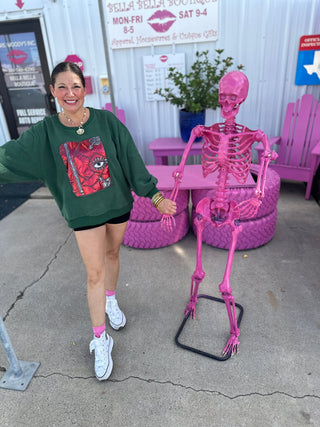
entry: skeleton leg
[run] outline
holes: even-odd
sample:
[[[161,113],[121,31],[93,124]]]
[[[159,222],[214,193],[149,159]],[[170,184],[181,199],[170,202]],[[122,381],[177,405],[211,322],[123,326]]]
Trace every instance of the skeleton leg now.
[[[205,277],[205,273],[202,268],[202,235],[205,223],[207,221],[204,215],[205,211],[210,207],[210,198],[206,198],[201,200],[198,204],[196,209],[197,215],[194,221],[196,227],[197,241],[197,255],[196,268],[191,278],[190,300],[185,310],[185,315],[191,310],[191,315],[194,320],[195,317],[195,310],[196,304],[198,300],[197,298],[198,290],[200,284]]]
[[[222,282],[219,286],[219,290],[223,299],[225,302],[228,314],[230,325],[230,337],[223,351],[224,355],[228,353],[231,349],[231,355],[238,352],[239,342],[238,338],[240,331],[237,325],[236,311],[234,299],[230,285],[230,277],[234,254],[235,249],[239,233],[241,232],[242,228],[241,226],[236,226],[233,220],[230,224],[232,236],[228,256],[226,268]]]

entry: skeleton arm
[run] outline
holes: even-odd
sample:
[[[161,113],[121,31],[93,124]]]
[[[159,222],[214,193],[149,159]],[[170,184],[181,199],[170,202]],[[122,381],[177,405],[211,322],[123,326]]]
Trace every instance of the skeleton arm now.
[[[266,177],[267,169],[270,162],[278,157],[277,153],[271,150],[269,142],[266,134],[259,130],[258,129],[256,136],[257,141],[262,143],[264,147],[264,151],[261,157],[260,167],[257,180],[257,184],[255,194],[258,199],[262,199],[264,196],[264,192]]]
[[[238,206],[239,212],[239,216],[246,218],[254,217],[256,214],[261,204],[264,197],[264,192],[267,170],[269,163],[274,160],[278,157],[277,153],[271,150],[267,135],[260,130],[257,130],[255,137],[256,142],[262,142],[264,148],[264,152],[261,156],[260,165],[259,171],[257,179],[257,183],[254,194],[256,197],[242,202]]]
[[[178,194],[179,188],[182,181],[184,170],[185,165],[189,154],[193,143],[197,137],[201,137],[202,135],[202,130],[203,126],[199,125],[192,129],[189,140],[183,154],[180,164],[177,169],[175,169],[172,175],[175,181],[174,187],[172,192],[170,196],[170,199],[175,201]]]
[[[199,125],[192,129],[189,140],[185,149],[179,166],[175,170],[172,175],[175,181],[174,187],[170,195],[169,200],[175,201],[178,195],[179,188],[182,181],[184,170],[185,164],[191,149],[192,145],[194,141],[197,137],[202,136],[202,126]],[[161,219],[161,227],[166,230],[171,231],[175,225],[175,218],[171,215],[164,214]]]

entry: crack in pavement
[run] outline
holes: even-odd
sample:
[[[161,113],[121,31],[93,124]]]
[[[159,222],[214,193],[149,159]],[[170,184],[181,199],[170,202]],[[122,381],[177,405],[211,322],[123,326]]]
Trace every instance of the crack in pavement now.
[[[283,391],[275,391],[267,393],[253,392],[231,396],[221,392],[215,390],[205,389],[198,389],[194,387],[172,382],[173,381],[161,381],[154,379],[147,379],[135,376],[131,376],[121,379],[108,379],[108,382],[116,383],[120,383],[128,381],[133,379],[141,382],[157,384],[162,385],[170,385],[174,387],[178,387],[186,390],[190,390],[197,393],[204,393],[213,394],[224,397],[228,399],[233,400],[244,397],[259,396],[264,397],[268,397],[276,395],[280,395],[294,399],[302,399],[309,398],[320,399],[320,396],[309,394],[299,396],[295,396]],[[86,380],[91,379],[95,379],[94,375],[85,377],[83,376],[73,376],[57,372],[46,375],[35,375],[34,379],[35,378],[42,378],[46,379],[53,376],[59,376],[67,378],[72,380],[75,379]]]
[[[56,259],[58,255],[61,250],[67,243],[69,239],[72,234],[72,230],[67,236],[65,240],[62,244],[60,244],[58,248],[40,276],[40,277],[35,280],[24,288],[23,291],[20,291],[18,297],[17,295],[16,300],[15,300],[7,311],[4,317],[3,318],[4,323],[5,321],[15,306],[16,303],[23,298],[26,291],[33,286],[39,282],[47,273],[48,272],[51,265]]]

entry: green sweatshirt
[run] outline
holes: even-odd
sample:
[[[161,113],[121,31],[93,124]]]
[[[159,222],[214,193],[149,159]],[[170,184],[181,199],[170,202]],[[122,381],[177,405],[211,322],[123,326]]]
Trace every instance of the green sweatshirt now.
[[[151,198],[158,191],[156,187],[157,179],[149,174],[128,130],[111,112],[90,108],[90,116],[87,122],[83,125],[84,132],[81,136],[76,133],[77,128],[64,126],[60,122],[57,115],[47,117],[26,131],[16,140],[10,141],[0,147],[0,183],[39,180],[43,181],[50,191],[69,226],[73,228],[100,224],[128,212],[132,209],[133,200],[131,189],[138,195]]]

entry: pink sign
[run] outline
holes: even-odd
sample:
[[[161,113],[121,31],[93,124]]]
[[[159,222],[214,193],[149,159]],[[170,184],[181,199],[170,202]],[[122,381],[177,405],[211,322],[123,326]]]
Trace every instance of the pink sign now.
[[[70,62],[74,63],[78,65],[82,72],[84,71],[84,67],[82,59],[81,59],[76,55],[69,55],[65,58],[65,62]]]

